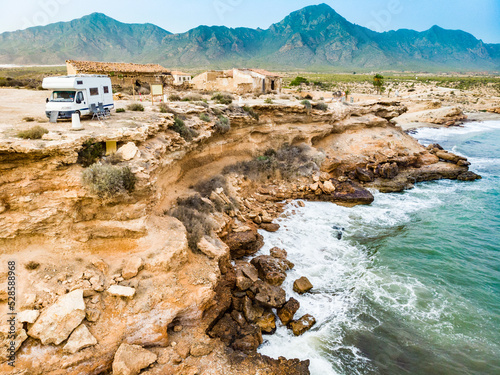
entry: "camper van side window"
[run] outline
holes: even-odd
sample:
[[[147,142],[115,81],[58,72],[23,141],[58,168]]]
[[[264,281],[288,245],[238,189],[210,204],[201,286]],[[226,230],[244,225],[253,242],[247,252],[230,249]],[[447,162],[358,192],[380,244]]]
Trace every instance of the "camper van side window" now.
[[[99,93],[98,88],[90,88],[90,95],[93,96],[99,95]]]
[[[104,92],[104,94],[108,94],[109,92],[109,87],[108,86],[104,86],[103,88]]]
[[[83,85],[83,81],[79,81],[81,80],[77,81],[77,85]]]

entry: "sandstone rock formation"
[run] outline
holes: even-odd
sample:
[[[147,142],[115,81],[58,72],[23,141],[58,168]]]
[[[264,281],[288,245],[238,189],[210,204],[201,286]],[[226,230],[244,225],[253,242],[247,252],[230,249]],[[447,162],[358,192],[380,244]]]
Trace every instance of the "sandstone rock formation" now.
[[[157,374],[209,373],[216,367],[220,374],[308,374],[308,362],[282,358],[272,359],[256,354],[264,334],[272,333],[276,325],[275,312],[284,325],[291,324],[300,305],[279,286],[287,270],[293,267],[284,250],[272,249],[271,255],[251,263],[240,259],[255,254],[264,244],[256,229],[280,230],[273,222],[291,199],[325,201],[347,204],[370,204],[374,198],[367,188],[377,188],[383,191],[400,191],[420,181],[445,178],[474,178],[465,160],[426,149],[390,121],[407,109],[396,101],[379,101],[360,106],[338,106],[327,111],[308,111],[301,105],[254,106],[260,120],[230,108],[216,108],[231,119],[231,131],[222,136],[214,133],[213,124],[201,121],[197,115],[214,110],[187,103],[174,108],[186,118],[186,126],[196,130],[198,135],[188,142],[171,129],[174,115],[155,112],[144,124],[103,130],[94,134],[75,132],[63,133],[58,140],[26,141],[12,138],[0,140],[0,238],[2,245],[1,261],[6,262],[14,253],[18,259],[20,311],[41,310],[40,316],[25,311],[24,316],[32,339],[28,339],[22,326],[17,327],[17,368],[33,373],[98,374],[111,370],[136,372],[152,364],[144,373]],[[215,177],[226,167],[258,159],[269,149],[279,150],[285,145],[308,145],[307,157],[311,162],[290,178],[282,178],[277,174],[253,179],[243,173],[224,172],[225,183],[203,195],[205,224],[191,226],[167,215],[179,198],[191,194],[200,180]],[[101,144],[109,139],[126,144],[118,165],[130,168],[137,180],[135,191],[106,199],[95,196],[81,184],[82,165],[77,154],[90,144]],[[130,352],[124,344],[148,348],[139,367],[127,363]],[[291,325],[298,334],[313,325],[313,319],[303,317]],[[6,307],[5,291],[0,289],[0,310]],[[195,228],[197,249],[188,248]],[[2,337],[0,355],[6,354],[6,341]],[[8,374],[12,370],[2,362],[0,372]],[[99,343],[93,346],[84,326]]]

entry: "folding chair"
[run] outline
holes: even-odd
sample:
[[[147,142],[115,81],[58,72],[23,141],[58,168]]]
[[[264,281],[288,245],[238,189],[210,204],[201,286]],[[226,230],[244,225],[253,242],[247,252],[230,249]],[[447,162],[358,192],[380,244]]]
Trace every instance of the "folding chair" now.
[[[91,104],[90,106],[90,110],[93,115],[92,120],[95,118],[97,118],[99,121],[103,119],[103,115],[102,114],[98,108],[95,104]]]
[[[103,103],[98,103],[98,110],[103,118],[105,119],[110,117],[110,115],[108,111],[104,108]]]

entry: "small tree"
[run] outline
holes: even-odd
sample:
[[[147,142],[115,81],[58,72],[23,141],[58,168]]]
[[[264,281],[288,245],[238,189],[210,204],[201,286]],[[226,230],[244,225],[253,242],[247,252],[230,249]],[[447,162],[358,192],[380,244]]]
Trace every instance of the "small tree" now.
[[[384,87],[384,78],[382,75],[378,74],[376,74],[373,79],[373,84],[377,91],[377,94],[381,94],[384,90],[383,85]]]
[[[308,80],[306,78],[299,76],[297,76],[290,84],[290,86],[300,86],[302,84],[308,84]]]

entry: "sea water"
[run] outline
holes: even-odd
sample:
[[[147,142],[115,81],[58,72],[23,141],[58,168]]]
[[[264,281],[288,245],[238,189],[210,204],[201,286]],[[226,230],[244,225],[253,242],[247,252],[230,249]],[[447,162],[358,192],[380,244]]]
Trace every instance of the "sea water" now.
[[[288,217],[276,220],[282,227],[277,233],[263,232],[266,244],[261,253],[266,255],[273,246],[287,249],[290,259],[295,265],[284,284],[288,296],[298,299],[301,305],[296,317],[312,314],[317,322],[313,329],[298,338],[283,326],[279,326],[275,335],[267,336],[259,352],[274,357],[310,359],[310,372],[316,375],[339,374],[449,374],[500,374],[500,122],[470,123],[461,128],[423,129],[413,135],[423,144],[438,143],[448,150],[467,157],[472,164],[471,170],[482,175],[484,179],[473,182],[443,181],[420,183],[413,189],[402,193],[386,194],[374,192],[375,200],[372,205],[347,208],[328,203],[306,202],[304,209],[292,204],[287,209]],[[293,281],[302,276],[307,276],[314,286],[312,293],[300,296],[292,290]]]

